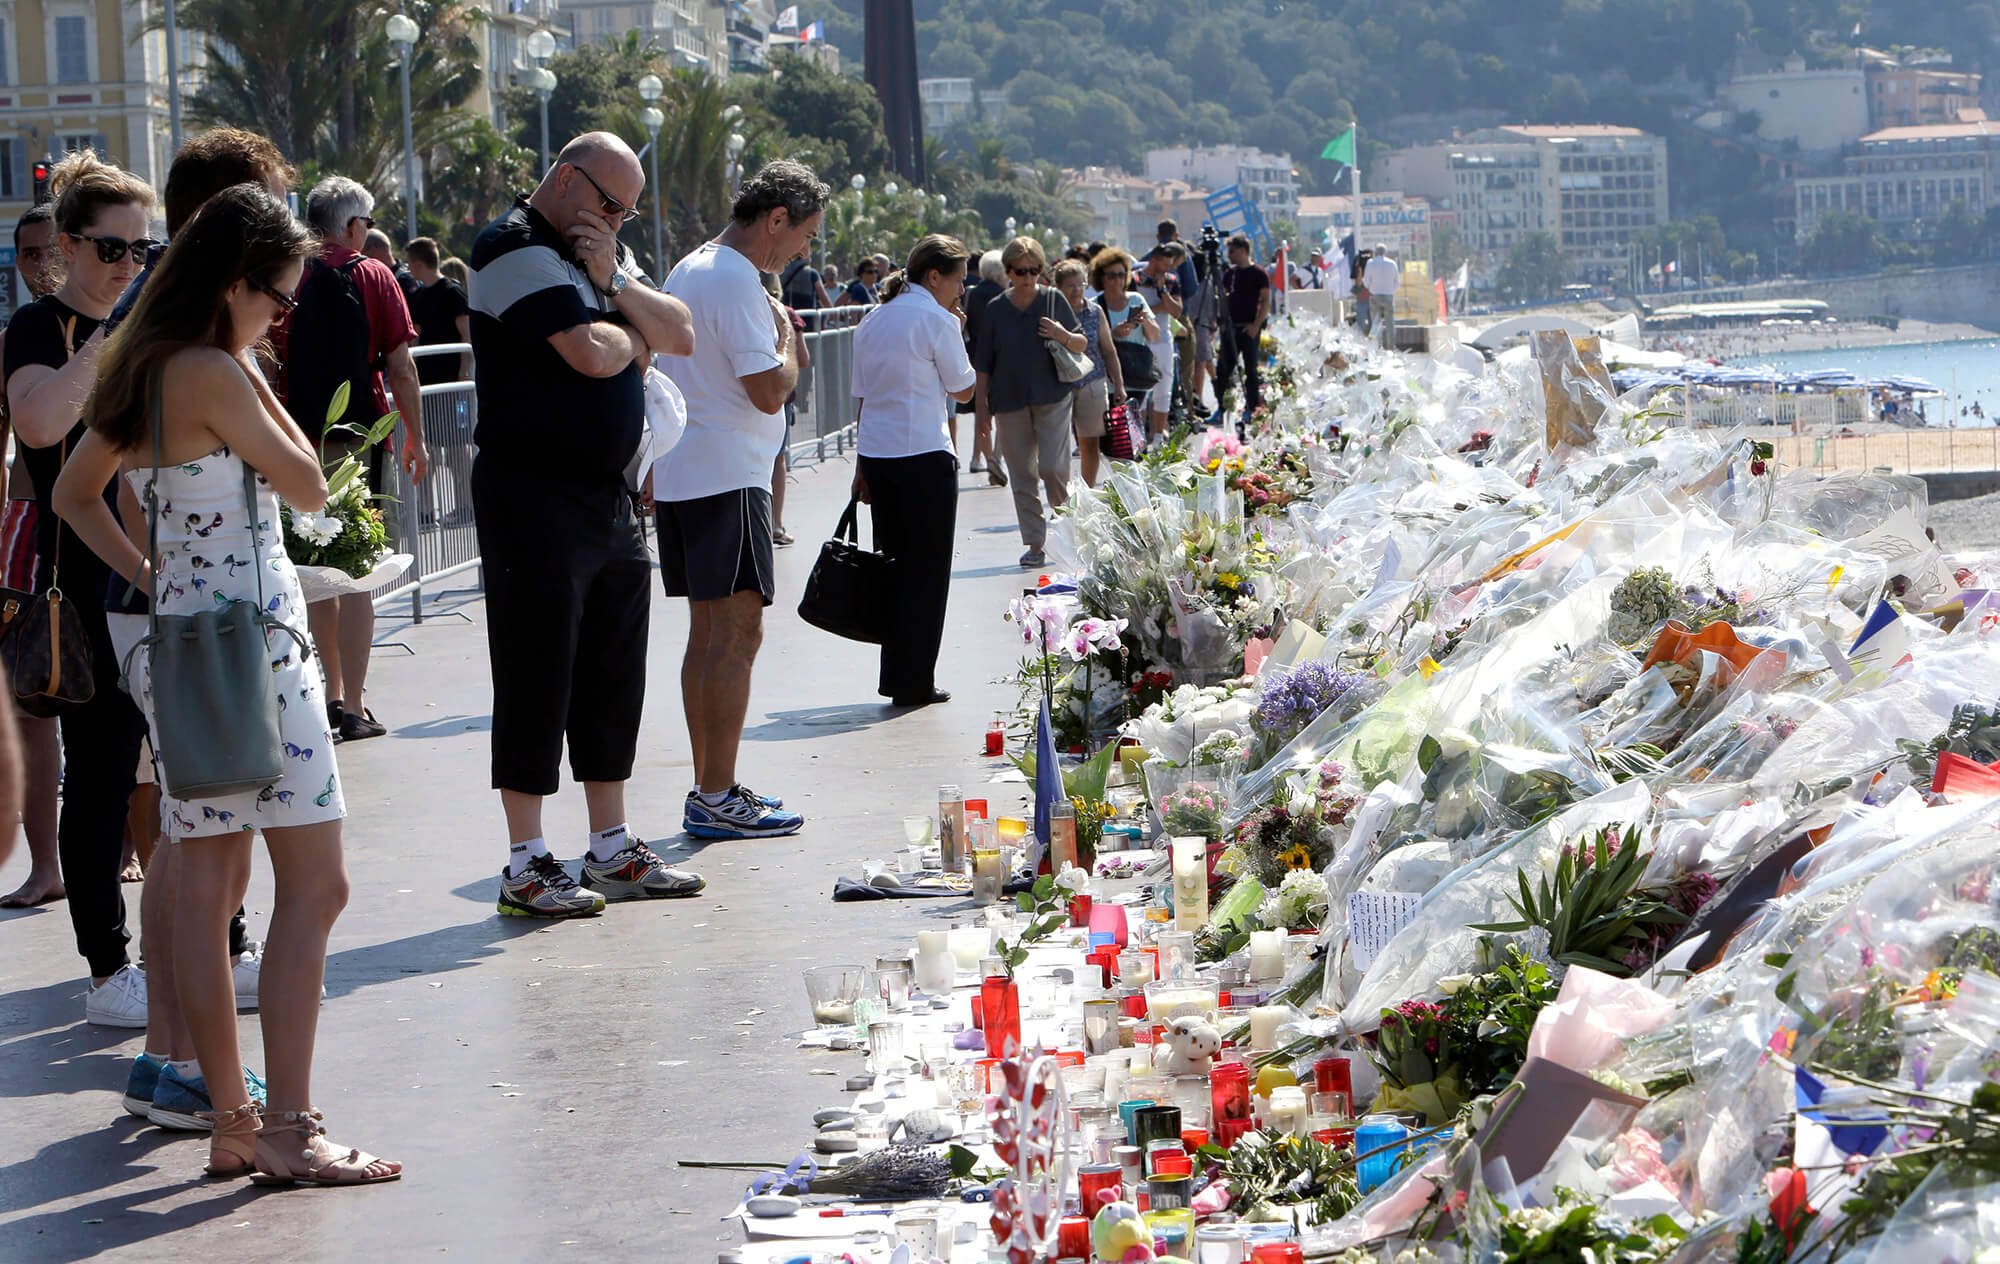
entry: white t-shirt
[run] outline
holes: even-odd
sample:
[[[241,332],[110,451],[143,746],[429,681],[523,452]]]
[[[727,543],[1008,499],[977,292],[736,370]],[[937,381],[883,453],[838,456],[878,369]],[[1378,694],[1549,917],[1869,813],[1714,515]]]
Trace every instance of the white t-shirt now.
[[[654,471],[654,496],[660,501],[684,501],[746,488],[769,486],[772,467],[785,435],[784,413],[765,414],[752,403],[740,379],[781,366],[774,313],[756,268],[740,252],[710,241],[684,257],[674,268],[664,289],[687,304],[693,316],[696,348],[692,356],[667,358],[667,374],[684,397],[688,421],[682,440]]]
[[[1370,293],[1371,298],[1393,298],[1400,286],[1400,268],[1390,257],[1378,255],[1370,259],[1363,271],[1362,282]]]
[[[952,449],[949,422],[953,407],[948,394],[971,387],[977,379],[965,349],[961,324],[923,285],[910,286],[865,317],[854,333],[852,395],[863,401],[858,425],[858,453],[873,458],[892,459]]]

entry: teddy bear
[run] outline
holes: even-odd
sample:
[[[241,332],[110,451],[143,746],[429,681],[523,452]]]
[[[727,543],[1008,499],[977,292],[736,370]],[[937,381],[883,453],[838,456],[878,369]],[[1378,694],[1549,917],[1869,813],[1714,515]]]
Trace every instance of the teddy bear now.
[[[1098,1259],[1116,1264],[1143,1264],[1156,1260],[1154,1236],[1134,1204],[1107,1198],[1104,1206],[1098,1210],[1092,1222],[1091,1233],[1093,1252]]]
[[[1162,1070],[1171,1075],[1207,1075],[1214,1060],[1221,1052],[1222,1038],[1219,1030],[1200,1015],[1184,1015],[1172,1019],[1165,1028],[1163,1042],[1169,1051]]]

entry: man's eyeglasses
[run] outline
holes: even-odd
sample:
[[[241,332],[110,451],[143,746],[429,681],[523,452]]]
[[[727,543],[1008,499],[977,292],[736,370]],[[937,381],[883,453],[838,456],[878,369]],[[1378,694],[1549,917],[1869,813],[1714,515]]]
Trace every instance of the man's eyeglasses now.
[[[361,222],[366,230],[374,230],[377,221],[374,217],[366,215],[350,217],[349,224],[357,221]]]
[[[281,292],[264,281],[254,281],[250,283],[254,289],[275,301],[283,314],[291,314],[297,307],[296,299]]]
[[[637,210],[627,206],[610,196],[588,171],[572,162],[571,167],[584,177],[600,195],[602,211],[607,215],[616,215],[620,222],[628,222],[638,217]]]
[[[69,234],[73,239],[92,243],[101,262],[108,264],[114,264],[125,258],[128,252],[136,252],[141,259],[157,242],[149,238],[142,238],[132,241],[114,236],[95,236],[87,234]]]

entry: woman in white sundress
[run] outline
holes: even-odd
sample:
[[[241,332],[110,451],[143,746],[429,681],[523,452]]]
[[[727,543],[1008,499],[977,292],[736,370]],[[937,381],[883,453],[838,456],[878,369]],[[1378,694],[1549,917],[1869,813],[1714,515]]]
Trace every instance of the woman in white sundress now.
[[[277,497],[304,511],[322,508],[328,491],[315,449],[265,384],[252,352],[290,299],[315,242],[284,205],[263,188],[245,183],[216,195],[175,238],[127,320],[106,343],[84,419],[89,429],[57,480],[53,506],[97,555],[152,594],[161,614],[189,613],[232,600],[260,600],[279,620],[303,628],[305,603],[280,537]],[[317,663],[303,656],[292,636],[268,636],[286,757],[284,779],[264,791],[197,801],[164,799],[165,837],[179,851],[175,979],[214,1110],[208,1173],[270,1184],[354,1184],[396,1179],[402,1166],[327,1141],[310,1093],[310,1070],[328,934],[348,895],[339,824],[344,813]],[[261,1117],[242,1084],[226,926],[248,883],[253,837],[263,832],[277,885],[263,967],[260,1012],[268,1074],[268,1109]],[[101,493],[121,471],[145,503],[150,488],[158,493],[159,556],[146,559],[144,519],[121,529]],[[134,660],[140,703],[152,720],[152,692],[146,663]],[[154,485],[152,424],[158,411],[161,469]],[[246,502],[245,464],[256,473],[254,514]]]

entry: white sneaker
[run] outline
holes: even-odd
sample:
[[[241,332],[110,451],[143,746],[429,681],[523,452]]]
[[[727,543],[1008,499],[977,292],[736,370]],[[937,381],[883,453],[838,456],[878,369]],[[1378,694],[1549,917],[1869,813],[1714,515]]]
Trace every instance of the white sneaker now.
[[[247,941],[245,952],[237,958],[232,968],[232,977],[238,1013],[258,1010],[263,946],[259,941]],[[326,991],[323,984],[320,998],[323,1003],[326,998]]]
[[[255,941],[247,941],[244,952],[237,958],[232,970],[236,1008],[237,1012],[248,1012],[257,1010],[259,1005],[259,985],[262,957],[262,945]]]
[[[146,976],[141,968],[128,963],[102,984],[89,987],[86,995],[85,1018],[88,1023],[119,1028],[142,1029],[148,1025]]]

